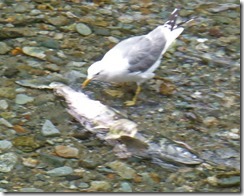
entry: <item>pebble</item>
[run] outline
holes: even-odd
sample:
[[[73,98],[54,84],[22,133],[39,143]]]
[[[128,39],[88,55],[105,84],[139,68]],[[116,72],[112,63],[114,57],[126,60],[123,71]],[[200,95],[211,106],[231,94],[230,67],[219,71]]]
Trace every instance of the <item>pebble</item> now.
[[[44,153],[40,153],[40,157],[41,161],[51,166],[56,167],[60,167],[64,166],[65,162],[65,158],[64,160],[63,158],[48,154]]]
[[[30,56],[35,57],[40,59],[45,60],[46,56],[45,52],[48,50],[41,47],[26,46],[22,48],[23,53]]]
[[[207,126],[213,126],[218,124],[218,120],[214,117],[206,117],[203,121],[203,123]]]
[[[8,87],[0,87],[0,97],[3,98],[14,99],[16,95],[15,89]]]
[[[37,9],[34,9],[30,11],[30,15],[35,16],[41,14],[41,11]]]
[[[66,158],[78,158],[79,152],[80,151],[76,148],[67,146],[59,145],[60,146],[55,146],[55,152],[58,156]]]
[[[3,125],[9,128],[12,128],[14,126],[12,124],[3,118],[0,118],[0,125]]]
[[[55,26],[62,26],[67,25],[69,21],[67,17],[60,15],[56,17],[48,17],[47,20],[48,22]]]
[[[88,184],[84,182],[80,182],[77,186],[82,189],[85,189],[89,187],[89,184]]]
[[[11,142],[7,140],[0,140],[0,150],[7,150],[11,148],[13,146]]]
[[[109,182],[105,181],[92,181],[91,184],[90,188],[87,190],[92,191],[97,192],[95,191],[102,192],[106,192],[111,191],[111,187],[112,188]]]
[[[21,187],[20,192],[44,192],[44,190],[36,188],[22,188]]]
[[[121,182],[120,187],[121,187],[120,190],[122,192],[132,192],[132,189],[130,183],[126,182]]]
[[[80,34],[86,36],[91,34],[92,32],[90,28],[85,24],[83,23],[80,23],[76,24],[76,31]]]
[[[8,104],[6,100],[0,100],[0,109],[5,110],[8,108]]]
[[[0,54],[5,54],[11,50],[11,46],[10,48],[6,43],[2,42],[0,42]]]
[[[5,172],[3,173],[10,172],[12,170],[17,162],[17,158],[18,160],[17,156],[14,153],[10,152],[8,153],[7,153],[0,155],[0,172]]]
[[[69,175],[73,173],[73,169],[72,168],[67,166],[63,166],[63,167],[54,168],[54,169],[47,171],[47,174],[51,176],[65,176]]]
[[[34,100],[34,98],[29,96],[25,94],[17,94],[16,96],[15,103],[18,104],[23,105],[29,102],[35,101]]]
[[[46,120],[42,127],[42,128],[41,132],[43,136],[51,137],[58,136],[60,135],[60,131],[56,128],[50,120]]]
[[[39,162],[38,160],[31,158],[22,158],[23,162],[23,165],[29,167],[33,168],[37,166]]]
[[[116,171],[118,175],[124,179],[133,179],[136,173],[134,169],[131,168],[126,164],[122,162],[118,161],[113,161],[115,162],[111,162],[107,164],[109,167]]]

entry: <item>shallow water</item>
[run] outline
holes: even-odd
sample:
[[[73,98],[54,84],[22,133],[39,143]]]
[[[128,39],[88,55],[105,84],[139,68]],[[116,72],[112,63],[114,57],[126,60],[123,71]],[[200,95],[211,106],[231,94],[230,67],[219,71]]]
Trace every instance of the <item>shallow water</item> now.
[[[124,107],[123,102],[132,98],[135,85],[125,89],[125,96],[118,98],[112,97],[104,92],[104,88],[117,88],[106,83],[92,82],[84,91],[91,97],[124,113],[139,125],[141,133],[157,138],[166,137],[190,148],[207,162],[194,167],[185,167],[173,173],[148,161],[135,158],[120,160],[115,156],[110,146],[91,135],[81,134],[83,128],[65,110],[66,106],[63,100],[55,96],[52,91],[27,88],[17,85],[15,81],[27,79],[35,79],[46,76],[48,81],[41,81],[46,84],[52,81],[61,81],[78,90],[85,77],[87,67],[100,58],[118,41],[131,36],[145,34],[166,20],[170,12],[179,4],[162,0],[154,1],[147,0],[141,1],[98,1],[94,3],[75,1],[24,1],[17,3],[10,1],[0,2],[0,45],[0,78],[1,82],[0,91],[0,125],[0,141],[8,141],[0,144],[0,164],[4,169],[6,161],[1,155],[7,155],[11,157],[9,165],[15,165],[7,171],[0,171],[0,190],[9,192],[32,191],[65,192],[106,191],[115,192],[240,192],[240,176],[240,10],[238,1],[206,2],[198,1],[182,3],[180,15],[182,20],[191,17],[196,17],[195,21],[189,24],[181,35],[165,55],[160,67],[156,72],[157,75],[170,80],[177,90],[173,92],[169,90],[158,92],[160,81],[150,81],[144,84],[137,105],[133,107]],[[79,157],[60,157],[54,148],[59,145],[72,147],[79,150]],[[60,131],[58,135],[43,135],[43,125],[47,119]],[[73,172],[60,176],[53,176],[46,172],[65,165],[72,168]],[[77,29],[77,23],[87,24],[89,29]],[[29,52],[29,47],[37,47]]]

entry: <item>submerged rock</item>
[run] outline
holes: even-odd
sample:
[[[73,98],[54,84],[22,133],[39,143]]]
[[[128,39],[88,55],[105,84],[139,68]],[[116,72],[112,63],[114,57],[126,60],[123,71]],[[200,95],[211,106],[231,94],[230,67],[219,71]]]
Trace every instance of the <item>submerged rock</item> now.
[[[76,31],[80,34],[86,36],[91,34],[92,32],[90,28],[85,24],[83,23],[80,23],[76,24]]]
[[[62,166],[64,167],[55,168],[51,170],[47,171],[47,174],[51,176],[66,176],[73,173],[73,169],[72,168],[67,166]]]
[[[17,162],[17,158],[18,159],[16,155],[14,153],[10,152],[11,153],[7,153],[0,155],[0,172],[5,172],[3,173],[10,172],[12,170]]]
[[[54,137],[54,136],[58,136],[60,135],[60,131],[56,128],[50,120],[46,120],[42,127],[42,128],[41,132],[43,136]]]

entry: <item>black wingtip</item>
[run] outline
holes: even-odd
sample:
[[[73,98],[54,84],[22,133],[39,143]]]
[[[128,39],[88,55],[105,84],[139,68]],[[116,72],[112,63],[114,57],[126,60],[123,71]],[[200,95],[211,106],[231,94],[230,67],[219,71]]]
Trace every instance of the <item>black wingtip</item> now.
[[[175,8],[174,10],[169,17],[168,21],[163,25],[165,26],[171,30],[171,31],[176,28],[181,26],[182,25],[190,22],[194,20],[197,17],[189,19],[182,22],[178,24],[176,24],[176,21],[179,14],[180,8]]]
[[[164,24],[167,26],[171,29],[171,32],[173,30],[176,24],[176,22],[180,9],[179,8],[175,8],[174,11],[173,11],[168,19],[168,21]]]

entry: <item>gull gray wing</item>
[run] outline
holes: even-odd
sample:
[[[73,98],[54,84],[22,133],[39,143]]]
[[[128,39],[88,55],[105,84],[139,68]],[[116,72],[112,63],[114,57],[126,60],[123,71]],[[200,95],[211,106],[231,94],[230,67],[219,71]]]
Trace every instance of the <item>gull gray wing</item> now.
[[[129,72],[144,72],[150,68],[161,56],[163,50],[165,46],[166,42],[164,35],[160,32],[159,31],[157,35],[156,31],[154,34],[148,34],[148,36],[144,36],[136,37],[138,38],[134,40],[133,46],[131,43],[131,48],[129,48],[125,54],[124,53],[126,59],[127,57],[130,65],[129,69],[128,67]]]

